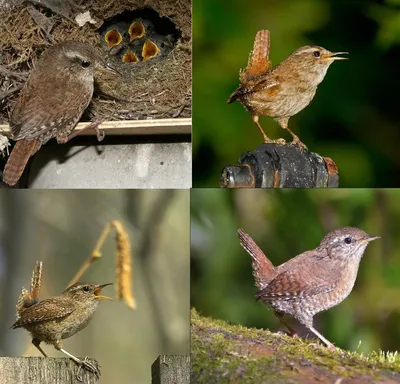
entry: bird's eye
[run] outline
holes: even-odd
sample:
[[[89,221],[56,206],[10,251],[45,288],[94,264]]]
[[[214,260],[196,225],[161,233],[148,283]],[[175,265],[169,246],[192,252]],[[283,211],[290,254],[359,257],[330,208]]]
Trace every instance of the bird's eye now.
[[[84,292],[89,292],[90,290],[89,286],[85,286],[82,288]]]
[[[314,57],[320,57],[320,52],[318,51],[314,51],[313,53]]]
[[[347,244],[351,244],[352,240],[352,238],[350,237],[346,237],[344,240],[345,243]]]
[[[85,60],[84,59],[81,63],[82,67],[84,68],[88,68],[90,66],[90,62]]]

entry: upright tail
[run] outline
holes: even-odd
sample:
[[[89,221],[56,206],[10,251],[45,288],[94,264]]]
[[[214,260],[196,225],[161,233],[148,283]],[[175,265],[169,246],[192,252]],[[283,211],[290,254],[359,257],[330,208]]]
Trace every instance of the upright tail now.
[[[3,174],[3,181],[9,185],[13,186],[17,183],[20,178],[31,155],[32,155],[39,149],[40,145],[37,139],[29,140],[24,139],[16,142],[16,143],[7,161]]]
[[[271,280],[275,277],[275,268],[273,265],[263,252],[249,235],[240,228],[237,232],[241,245],[247,253],[251,256],[252,260],[253,275],[255,279],[256,287],[261,290],[266,287]]]

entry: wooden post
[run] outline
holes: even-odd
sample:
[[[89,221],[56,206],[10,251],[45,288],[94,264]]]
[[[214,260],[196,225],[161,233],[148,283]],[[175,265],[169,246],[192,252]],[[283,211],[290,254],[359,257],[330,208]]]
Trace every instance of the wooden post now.
[[[70,358],[34,357],[0,357],[0,384],[19,384],[23,383],[36,384],[81,384],[76,377],[78,366]],[[98,379],[95,375],[87,371],[82,371],[83,384],[98,384]]]
[[[155,361],[152,365],[152,384],[190,384],[190,355],[160,355]]]

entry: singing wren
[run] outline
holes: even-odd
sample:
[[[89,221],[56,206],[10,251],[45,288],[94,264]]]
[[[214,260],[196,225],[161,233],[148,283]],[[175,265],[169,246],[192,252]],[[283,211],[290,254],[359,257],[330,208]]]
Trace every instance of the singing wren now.
[[[257,33],[253,50],[250,55],[248,67],[240,75],[240,86],[232,93],[227,102],[228,104],[238,100],[251,114],[253,120],[263,135],[265,143],[274,142],[266,135],[259,122],[259,116],[268,116],[274,118],[282,128],[288,131],[293,136],[293,142],[302,148],[306,147],[288,127],[289,118],[295,115],[305,108],[314,98],[318,86],[323,80],[329,67],[334,61],[348,59],[337,55],[344,54],[348,52],[332,52],[320,46],[304,46],[299,48],[291,54],[280,64],[270,68],[269,53],[269,30],[262,30]]]
[[[11,114],[10,124],[12,133],[11,137],[16,143],[4,169],[3,181],[9,185],[15,185],[21,176],[30,157],[52,138],[56,138],[58,143],[64,143],[82,131],[71,133],[74,129],[91,100],[94,89],[94,75],[97,70],[105,70],[113,73],[120,74],[116,70],[107,65],[98,51],[87,43],[68,41],[53,46],[45,51],[32,70],[26,83],[20,94]],[[84,129],[96,129],[98,141],[102,140],[104,136],[98,129],[99,122],[94,122]]]
[[[52,344],[56,349],[62,352],[72,359],[81,366],[99,375],[98,367],[86,358],[83,360],[75,356],[63,349],[62,340],[72,336],[86,327],[90,321],[96,310],[100,300],[113,300],[109,297],[100,295],[101,290],[105,287],[112,284],[105,284],[101,285],[93,283],[78,282],[65,290],[61,295],[47,299],[25,306],[21,305],[17,306],[18,316],[19,317],[12,327],[13,329],[23,327],[31,333],[32,337],[32,342],[45,357],[48,357],[40,346],[42,341],[48,344]]]
[[[252,259],[253,275],[258,289],[257,298],[274,310],[276,315],[291,332],[296,333],[283,320],[283,315],[288,314],[292,316],[311,331],[332,350],[336,349],[334,345],[318,332],[313,326],[313,317],[320,312],[338,305],[351,293],[356,279],[360,261],[369,242],[377,239],[380,237],[369,235],[361,229],[350,227],[344,227],[330,232],[324,237],[317,248],[305,252],[276,267],[271,262],[256,244],[250,236],[241,229],[237,231],[241,246],[250,254]]]

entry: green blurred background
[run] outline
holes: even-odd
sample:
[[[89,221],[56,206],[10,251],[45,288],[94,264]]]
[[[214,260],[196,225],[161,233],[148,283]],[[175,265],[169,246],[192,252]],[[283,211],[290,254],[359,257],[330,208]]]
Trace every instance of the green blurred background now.
[[[235,164],[242,153],[254,149],[262,143],[262,137],[251,118],[239,102],[227,106],[226,101],[239,84],[238,75],[239,69],[245,67],[257,30],[269,29],[271,33],[271,50],[270,55],[273,65],[278,64],[297,48],[304,45],[320,45],[332,51],[348,51],[350,60],[333,63],[312,102],[306,109],[290,119],[289,126],[312,151],[333,158],[340,170],[340,187],[387,187],[400,185],[400,179],[394,176],[400,171],[400,158],[397,145],[400,141],[400,127],[398,115],[398,98],[400,58],[400,0],[355,0],[351,1],[323,0],[255,0],[251,1],[233,0],[200,0],[193,3],[193,187],[217,187],[221,170],[226,165]],[[288,142],[291,138],[272,118],[262,117],[260,123],[271,138],[284,137]]]
[[[227,190],[197,189],[192,191],[191,198],[191,306],[196,308],[200,314],[226,320],[232,323],[278,331],[280,325],[273,312],[255,299],[256,290],[252,273],[250,256],[241,248],[236,234],[237,228],[243,228],[256,242],[274,264],[278,265],[303,252],[317,247],[323,236],[333,229],[346,226],[357,226],[370,234],[383,237],[368,246],[361,261],[358,277],[353,290],[349,297],[337,306],[316,316],[314,320],[316,328],[329,340],[339,347],[351,350],[367,351],[378,350],[399,350],[400,341],[400,190],[345,189],[341,190]]]
[[[15,306],[22,286],[29,287],[32,271],[37,259],[44,262],[41,299],[60,294],[91,252],[106,224],[113,219],[120,220],[125,226],[131,241],[133,261],[132,285],[138,308],[132,311],[122,302],[114,301],[101,302],[88,327],[63,342],[65,349],[76,356],[89,356],[97,359],[101,366],[101,383],[151,383],[151,365],[159,354],[189,354],[189,254],[190,248],[189,191],[155,190],[80,190],[74,191],[0,190],[0,356],[21,356],[32,342],[28,332],[22,329],[13,330],[9,328],[15,321]],[[103,257],[89,268],[81,280],[106,283],[115,281],[115,234],[111,233],[102,249]],[[49,356],[65,357],[49,345],[41,345]],[[114,287],[107,287],[103,293],[115,298]],[[42,356],[33,346],[27,355]]]

